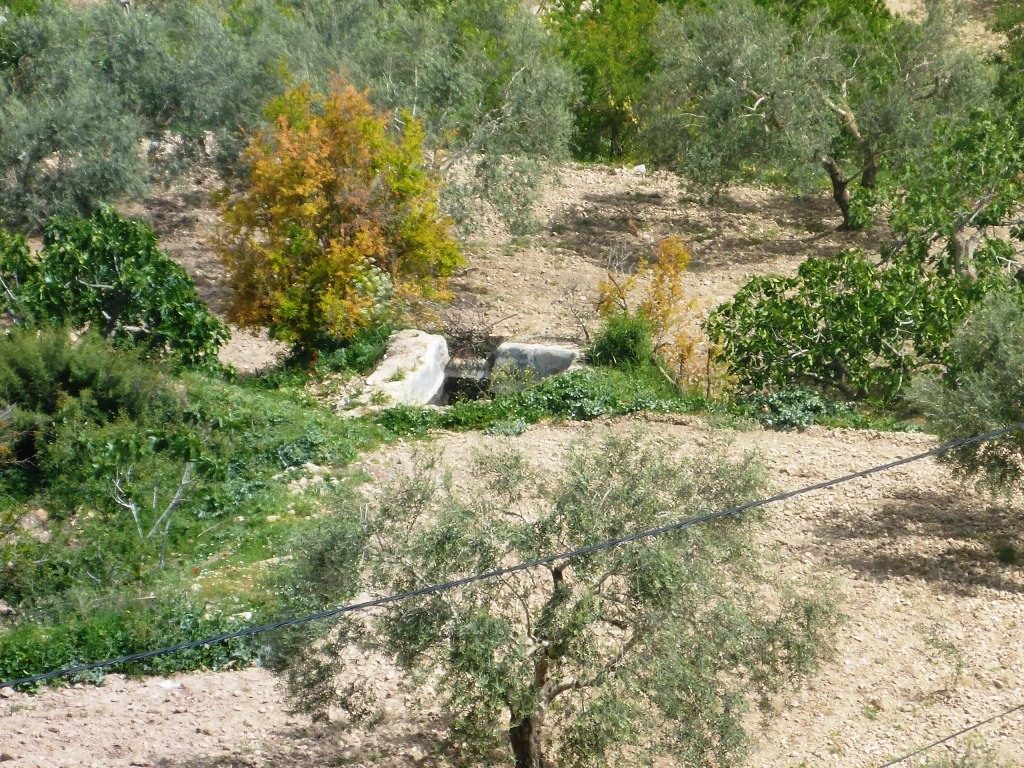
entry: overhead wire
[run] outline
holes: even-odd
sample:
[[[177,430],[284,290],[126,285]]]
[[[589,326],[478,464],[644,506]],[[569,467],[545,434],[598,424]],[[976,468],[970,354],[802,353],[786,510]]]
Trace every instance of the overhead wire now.
[[[1015,713],[1024,710],[1024,702],[962,729],[902,755],[876,767],[879,768],[890,768],[922,754],[991,723]]]

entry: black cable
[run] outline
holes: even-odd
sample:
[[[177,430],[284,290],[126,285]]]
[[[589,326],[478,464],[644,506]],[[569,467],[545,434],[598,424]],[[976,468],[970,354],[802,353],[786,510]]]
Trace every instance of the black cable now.
[[[306,615],[253,626],[204,638],[100,661],[74,665],[0,683],[0,687],[19,687],[47,680],[110,667],[256,635],[292,626],[319,621],[362,610],[447,591],[476,582],[520,572],[561,560],[571,559],[711,522],[812,492],[825,489],[945,453],[964,446],[987,441],[1024,429],[1023,422],[969,438],[955,439],[925,452],[860,471],[716,512],[682,520],[665,525],[510,566],[504,567],[438,584],[425,586],[397,594],[328,609]]]
[[[954,733],[930,743],[913,751],[891,760],[876,768],[889,768],[941,745],[1004,717],[1024,709],[1024,702],[979,722],[964,728]]]

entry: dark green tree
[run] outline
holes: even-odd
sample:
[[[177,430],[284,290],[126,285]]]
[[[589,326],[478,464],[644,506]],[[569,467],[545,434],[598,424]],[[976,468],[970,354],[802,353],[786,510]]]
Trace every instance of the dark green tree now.
[[[188,274],[159,250],[156,238],[149,225],[123,217],[105,206],[88,219],[57,218],[46,226],[43,249],[33,257],[25,240],[20,236],[0,235],[0,276],[3,292],[0,309],[21,324],[90,327],[106,338],[145,348],[157,354],[180,355],[185,361],[193,363],[215,360],[218,347],[228,337],[225,325],[202,303]]]

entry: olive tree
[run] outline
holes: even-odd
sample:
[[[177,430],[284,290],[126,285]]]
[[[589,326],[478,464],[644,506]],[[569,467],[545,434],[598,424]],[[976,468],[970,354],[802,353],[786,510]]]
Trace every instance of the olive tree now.
[[[430,686],[450,725],[452,747],[462,761],[513,764],[519,768],[553,765],[643,764],[664,755],[690,766],[731,765],[744,753],[746,712],[810,667],[826,645],[832,612],[817,598],[797,595],[759,565],[753,546],[758,525],[748,517],[726,519],[455,588],[397,603],[340,626],[279,639],[277,664],[287,670],[291,693],[301,708],[317,714],[336,704],[356,716],[373,710],[345,666],[349,645],[385,653],[419,686]],[[480,456],[473,467],[474,491],[457,492],[434,462],[421,459],[413,471],[370,500],[352,499],[297,547],[292,595],[305,605],[331,604],[351,597],[388,595],[521,562],[748,501],[764,489],[765,470],[752,455],[729,459],[721,447],[703,448],[695,458],[679,458],[679,446],[632,437],[607,436],[571,449],[563,465],[539,477],[521,453],[507,449]]]
[[[351,78],[357,85],[368,88],[376,106],[393,110],[409,109],[424,125],[437,170],[449,180],[445,204],[458,221],[467,222],[474,212],[474,200],[488,200],[515,232],[530,228],[533,196],[549,163],[567,157],[572,128],[571,106],[576,87],[574,78],[540,21],[520,0],[451,0],[416,3],[408,0],[379,4],[374,0],[361,4],[382,6],[366,12],[380,17],[370,30],[372,43],[365,37],[352,41],[345,51]],[[326,3],[326,9],[333,17],[337,3]]]
[[[283,4],[268,0],[178,0],[134,6],[127,15],[116,2],[63,5],[51,0],[36,14],[14,16],[0,28],[0,220],[23,231],[38,229],[50,214],[90,214],[98,204],[143,194],[149,181],[175,174],[195,162],[208,162],[211,149],[228,181],[244,167],[238,162],[248,135],[265,125],[264,107],[299,81],[324,89],[336,74],[369,91],[375,106],[393,112],[396,124],[405,109],[425,125],[436,170],[463,167],[451,194],[451,206],[482,197],[492,202],[511,224],[522,224],[545,163],[568,152],[574,80],[539,21],[517,0],[454,0],[434,3],[411,0],[304,0]],[[143,140],[168,152],[143,152]]]
[[[662,15],[657,45],[661,64],[651,83],[645,133],[656,158],[692,176],[699,183],[717,185],[755,172],[811,190],[826,177],[846,228],[864,225],[872,195],[884,170],[903,167],[939,117],[956,117],[989,98],[993,77],[981,59],[956,42],[956,19],[945,2],[929,2],[927,17],[919,23],[890,17],[884,10],[855,9],[835,20],[823,12],[802,15],[784,14],[751,0],[724,0],[706,10],[694,8]]]
[[[930,429],[944,439],[975,435],[1024,422],[1024,295],[1018,285],[1010,290],[992,293],[970,314],[953,339],[949,363],[944,372],[923,375],[915,382],[910,399],[925,413]],[[947,456],[962,473],[979,477],[982,483],[1003,490],[1020,487],[1024,478],[1024,432],[1015,432],[995,440],[974,444],[958,449]]]

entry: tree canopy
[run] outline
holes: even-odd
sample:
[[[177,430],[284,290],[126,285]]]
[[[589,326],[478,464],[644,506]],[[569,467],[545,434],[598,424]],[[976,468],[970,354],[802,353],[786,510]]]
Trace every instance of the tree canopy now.
[[[656,41],[659,63],[649,89],[649,114],[644,135],[654,157],[710,187],[752,175],[775,179],[809,191],[827,179],[846,227],[863,226],[882,175],[908,166],[938,120],[965,117],[971,107],[988,103],[993,77],[979,56],[954,43],[957,29],[952,11],[943,3],[932,3],[921,23],[892,18],[872,4],[837,16],[817,7],[802,14],[783,13],[750,0],[725,0],[705,11],[663,12]]]
[[[303,633],[279,639],[279,662],[288,670],[291,693],[304,710],[321,713],[338,703],[353,715],[367,714],[365,699],[345,671],[346,645],[382,651],[421,685],[431,685],[452,729],[451,747],[466,757],[530,768],[556,764],[643,764],[662,755],[689,765],[730,764],[745,750],[744,713],[813,664],[823,649],[831,612],[819,599],[797,596],[756,566],[750,552],[756,525],[746,519],[720,521],[441,593],[393,604],[368,621],[324,630],[316,642]],[[469,495],[456,492],[430,460],[420,460],[411,476],[398,479],[370,504],[355,498],[297,547],[292,589],[304,605],[336,604],[355,594],[386,595],[511,564],[747,501],[763,488],[764,470],[753,457],[728,458],[719,448],[708,449],[699,459],[679,459],[675,446],[644,441],[634,434],[576,446],[561,468],[537,478],[524,456],[508,449],[478,458],[472,474],[482,486]]]

